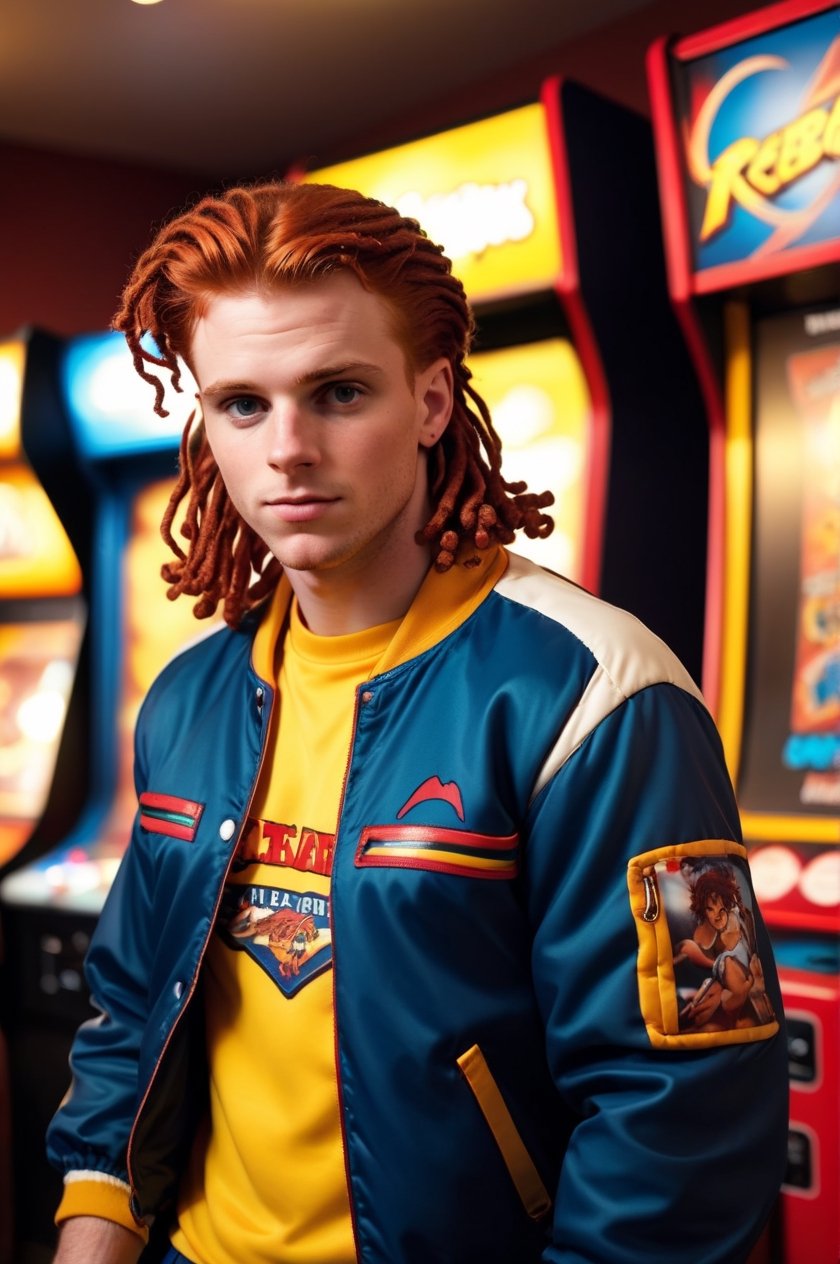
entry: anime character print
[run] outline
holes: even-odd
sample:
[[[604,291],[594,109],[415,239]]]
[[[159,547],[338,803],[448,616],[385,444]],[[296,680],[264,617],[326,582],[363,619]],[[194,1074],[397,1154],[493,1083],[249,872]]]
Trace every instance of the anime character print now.
[[[756,948],[755,921],[744,862],[738,858],[680,857],[657,867],[658,888],[666,910],[671,937],[680,1031],[711,1032],[758,1026],[774,1021],[774,1012],[765,990],[762,964]]]

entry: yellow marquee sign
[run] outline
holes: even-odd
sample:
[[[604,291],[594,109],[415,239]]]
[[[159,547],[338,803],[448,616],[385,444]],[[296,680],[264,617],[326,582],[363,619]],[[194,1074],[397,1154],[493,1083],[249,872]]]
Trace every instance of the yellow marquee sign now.
[[[473,303],[551,288],[561,271],[560,243],[549,140],[543,105],[534,104],[381,152],[308,173],[305,180],[358,189],[418,220],[430,238],[443,246]]]

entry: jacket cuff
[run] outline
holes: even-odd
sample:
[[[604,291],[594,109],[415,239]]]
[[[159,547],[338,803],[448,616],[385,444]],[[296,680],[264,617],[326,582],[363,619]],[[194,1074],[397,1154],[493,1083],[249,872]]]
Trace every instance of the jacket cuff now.
[[[63,1195],[55,1215],[55,1223],[60,1224],[71,1217],[92,1216],[116,1223],[131,1231],[147,1244],[149,1236],[148,1229],[136,1222],[129,1208],[130,1188],[126,1183],[106,1173],[89,1170],[69,1172],[65,1177]]]

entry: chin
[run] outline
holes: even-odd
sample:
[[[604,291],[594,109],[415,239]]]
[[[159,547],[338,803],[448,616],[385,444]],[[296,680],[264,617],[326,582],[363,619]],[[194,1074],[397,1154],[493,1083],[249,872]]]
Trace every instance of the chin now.
[[[307,547],[295,548],[285,547],[272,552],[284,570],[291,571],[307,572],[330,571],[340,566],[352,556],[352,552]]]

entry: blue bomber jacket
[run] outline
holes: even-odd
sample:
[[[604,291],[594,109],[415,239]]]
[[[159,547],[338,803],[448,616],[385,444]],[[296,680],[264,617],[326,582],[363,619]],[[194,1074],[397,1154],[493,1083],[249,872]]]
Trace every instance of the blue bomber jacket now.
[[[732,1264],[745,1258],[780,1188],[786,1149],[787,1073],[779,993],[768,941],[752,894],[736,809],[716,730],[693,682],[665,647],[634,619],[517,557],[501,552],[486,557],[467,597],[456,574],[429,577],[397,635],[393,665],[359,688],[333,861],[331,904],[337,1068],[346,1168],[358,1260],[364,1264],[592,1264]],[[275,692],[251,662],[255,622],[212,634],[172,661],[149,692],[136,727],[136,777],[140,806],[129,847],[100,919],[87,962],[88,984],[102,1015],[79,1029],[72,1055],[73,1083],[48,1132],[49,1158],[67,1173],[126,1183],[138,1224],[170,1210],[198,1118],[205,1108],[201,968],[226,877],[259,775]],[[411,625],[430,585],[438,585],[436,633],[418,642]],[[452,605],[440,619],[440,592]]]

